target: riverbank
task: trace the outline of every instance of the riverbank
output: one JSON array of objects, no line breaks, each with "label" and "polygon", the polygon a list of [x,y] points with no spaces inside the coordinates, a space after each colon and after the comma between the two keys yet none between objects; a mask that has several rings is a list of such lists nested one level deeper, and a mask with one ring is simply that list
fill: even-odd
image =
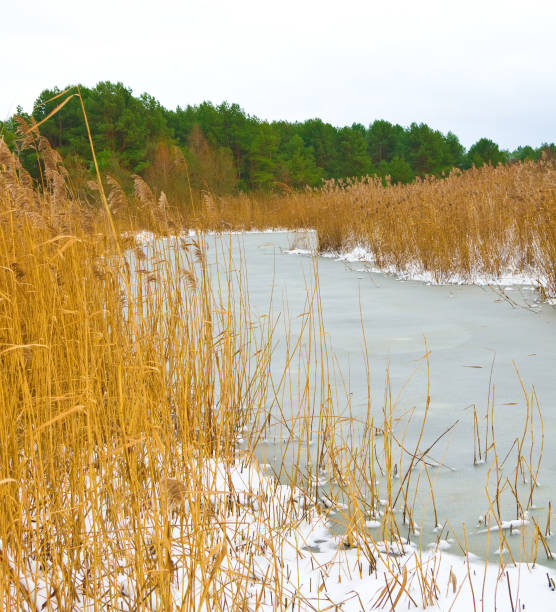
[{"label": "riverbank", "polygon": [[[333,311],[344,321],[355,278],[338,274],[338,262],[283,256],[270,233],[251,245],[249,253],[229,237],[178,236],[138,243],[133,225],[126,223],[127,236],[116,236],[109,211],[94,212],[72,198],[58,166],[48,165],[49,184],[38,191],[15,157],[7,155],[0,166],[0,298],[0,390],[0,427],[3,443],[0,458],[0,603],[3,608],[20,610],[163,609],[324,609],[446,605],[455,597],[465,605],[479,596],[465,587],[486,566],[486,589],[505,577],[512,604],[546,605],[542,576],[550,593],[552,571],[526,573],[521,561],[534,565],[549,551],[551,509],[535,507],[543,491],[533,493],[539,482],[541,427],[534,401],[509,461],[504,460],[498,425],[480,433],[481,448],[476,466],[487,478],[487,493],[495,496],[480,515],[501,553],[489,564],[470,557],[466,539],[450,543],[451,533],[434,515],[434,525],[422,524],[420,512],[434,505],[434,493],[444,473],[454,482],[451,469],[438,461],[435,439],[404,433],[404,414],[417,424],[439,414],[427,386],[419,403],[401,408],[391,392],[396,375],[387,371],[383,406],[373,401],[365,378],[363,403],[353,400],[347,383],[336,375],[335,356],[325,321]],[[392,300],[369,294],[368,305],[378,313],[386,302],[396,317],[389,325],[378,324],[369,335],[368,350],[404,355],[427,371],[438,350],[454,351],[469,335],[458,323],[431,337],[432,356],[416,329],[401,334],[395,303],[407,315],[407,299]],[[268,301],[275,291],[273,270],[277,261],[286,265],[287,289],[297,301],[289,317],[286,300],[277,295],[278,315]],[[360,314],[355,316],[357,334],[341,334],[365,377],[365,357],[353,347],[363,339]],[[322,293],[325,277],[317,272],[330,263],[331,292]],[[254,457],[265,446],[274,455],[259,468]],[[251,283],[252,266],[241,266],[243,255],[258,266],[259,283]],[[507,408],[503,420],[515,429],[518,408]],[[465,461],[472,472],[472,443],[465,445]],[[440,552],[429,553],[424,538],[432,536]],[[385,291],[396,291],[405,284],[394,281],[383,283]],[[449,543],[464,556],[453,558],[443,550]],[[538,520],[528,536],[517,527]],[[278,319],[285,329],[278,344]],[[511,533],[523,535],[510,547]],[[526,339],[538,345],[531,330]],[[494,416],[494,402],[485,413]],[[549,518],[541,530],[540,516]]]}]

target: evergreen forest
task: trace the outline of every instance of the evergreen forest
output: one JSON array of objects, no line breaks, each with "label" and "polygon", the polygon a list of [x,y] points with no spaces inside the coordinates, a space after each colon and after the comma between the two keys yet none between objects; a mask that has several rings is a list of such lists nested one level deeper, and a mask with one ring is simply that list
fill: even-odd
[{"label": "evergreen forest", "polygon": [[[481,138],[466,151],[454,133],[443,134],[424,123],[414,123],[406,127],[378,118],[367,126],[357,123],[339,128],[316,118],[302,122],[264,121],[245,112],[238,104],[225,102],[218,105],[208,102],[167,110],[150,94],[135,95],[122,83],[100,82],[94,88],[80,87],[92,134],[101,172],[116,178],[122,186],[131,188],[133,174],[138,174],[154,187],[180,199],[189,188],[198,193],[204,190],[220,195],[243,191],[269,191],[319,186],[323,180],[370,176],[381,177],[385,182],[410,183],[418,177],[447,175],[453,168],[465,169],[473,166],[492,165],[556,155],[555,144],[545,144],[540,147],[523,146],[513,151],[502,150],[489,138]],[[93,173],[88,138],[78,97],[72,97],[41,128],[41,133],[61,155],[76,185],[84,186]],[[0,125],[0,133],[12,149],[17,148],[18,130],[22,119],[41,122],[64,101],[60,88],[43,90],[36,101],[31,117],[18,108],[18,113]],[[19,151],[25,166],[36,177],[39,173],[32,151]]]}]

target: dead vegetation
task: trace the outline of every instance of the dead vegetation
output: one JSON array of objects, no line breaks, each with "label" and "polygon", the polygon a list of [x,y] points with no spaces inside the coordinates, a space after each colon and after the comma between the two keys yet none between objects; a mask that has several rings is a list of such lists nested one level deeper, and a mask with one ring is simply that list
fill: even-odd
[{"label": "dead vegetation", "polygon": [[[170,238],[144,247],[135,240],[128,198],[113,178],[104,209],[86,207],[73,196],[70,181],[55,153],[32,131],[24,134],[43,160],[44,176],[38,190],[18,160],[0,140],[0,495],[0,600],[4,609],[229,609],[315,607],[309,595],[290,591],[282,549],[298,526],[334,509],[345,524],[344,548],[360,550],[360,575],[385,566],[384,585],[371,604],[375,607],[432,606],[444,590],[462,588],[451,574],[447,585],[438,583],[438,568],[423,560],[409,571],[403,561],[409,535],[416,533],[418,490],[425,492],[438,526],[433,483],[421,435],[412,449],[395,428],[395,404],[387,381],[382,411],[368,409],[365,422],[338,414],[317,282],[308,291],[308,304],[299,338],[290,337],[282,380],[271,382],[272,324],[254,325],[248,307],[248,290],[243,281],[232,291],[230,261],[222,260],[216,281],[209,273],[203,238]],[[554,283],[554,169],[546,163],[479,170],[401,188],[368,181],[326,186],[323,190],[261,199],[245,195],[227,199],[205,198],[195,223],[209,227],[316,227],[321,251],[364,243],[380,261],[401,265],[417,259],[440,275],[470,273],[477,266],[494,273],[511,264],[542,270]],[[543,438],[542,420],[536,397],[525,394],[526,419],[511,459],[498,457],[490,403],[485,434],[475,427],[475,461],[487,461],[485,529],[496,528],[500,551],[512,552],[505,534],[528,519],[540,468],[538,440]],[[292,454],[286,494],[276,478],[253,486],[253,451],[267,435],[279,401],[297,406],[297,416],[281,421],[283,462]],[[150,228],[169,237],[179,222],[166,198],[137,179],[136,190]],[[550,558],[550,506],[544,528],[533,518],[534,531],[519,555],[534,564],[540,551]],[[326,594],[326,581],[340,580],[332,565],[309,590],[317,596]],[[515,519],[509,525],[502,520],[501,497],[515,503]],[[366,527],[370,519],[380,524],[380,539],[375,540]],[[290,367],[305,375],[305,384],[294,387]],[[240,434],[250,441],[245,456],[237,448]],[[238,474],[247,474],[248,489],[238,486]],[[302,338],[312,347],[309,355],[299,350]],[[269,561],[263,574],[258,561],[262,553]],[[431,397],[427,391],[422,431]],[[500,552],[500,571],[507,566]]]},{"label": "dead vegetation", "polygon": [[455,170],[446,178],[427,178],[408,185],[384,185],[380,179],[349,180],[329,183],[318,189],[263,196],[248,194],[220,198],[217,203],[222,227],[250,229],[267,227],[316,228],[320,252],[349,250],[360,245],[372,253],[378,267],[404,272],[410,265],[432,273],[439,282],[456,276],[467,282],[481,276],[493,280],[507,273],[522,274],[539,280],[542,292],[547,296],[556,296],[556,168],[552,160],[493,167],[487,166],[462,172]]}]

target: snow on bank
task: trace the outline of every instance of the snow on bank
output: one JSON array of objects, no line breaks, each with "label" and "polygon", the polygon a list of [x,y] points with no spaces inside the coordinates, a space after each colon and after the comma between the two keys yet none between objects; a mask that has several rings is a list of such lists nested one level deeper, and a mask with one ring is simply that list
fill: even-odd
[{"label": "snow on bank", "polygon": [[[528,273],[521,272],[516,269],[508,269],[498,276],[494,276],[479,272],[473,272],[469,277],[457,273],[439,276],[438,272],[430,270],[425,270],[419,262],[411,262],[406,264],[401,268],[393,264],[378,266],[374,254],[359,245],[348,251],[322,253],[322,257],[355,264],[364,264],[364,267],[357,270],[391,275],[400,280],[407,281],[417,281],[432,285],[446,285],[455,284],[460,285],[501,286],[505,287],[520,286],[535,288],[546,287],[547,279],[533,270]],[[292,255],[311,255],[315,252],[305,248],[293,248],[282,252]],[[556,304],[556,298],[550,298],[547,303]]]},{"label": "snow on bank", "polygon": [[[315,610],[335,609],[357,612],[375,607],[423,610],[430,605],[439,610],[467,611],[473,609],[556,610],[556,593],[553,588],[554,572],[544,567],[519,564],[501,569],[476,558],[454,555],[442,551],[450,544],[442,540],[434,550],[422,552],[412,543],[394,544],[381,541],[370,530],[367,541],[346,550],[339,538],[332,535],[327,526],[327,515],[317,508],[299,489],[280,484],[271,476],[265,475],[254,460],[229,464],[208,460],[201,469],[202,486],[208,491],[216,491],[208,497],[213,508],[224,507],[224,501],[233,499],[237,509],[223,520],[221,516],[212,521],[216,532],[211,535],[211,540],[224,546],[225,553],[216,574],[232,607],[236,590],[229,580],[229,575],[245,575],[247,561],[249,576],[249,608],[271,611],[276,609]],[[176,525],[173,530],[176,569],[172,585],[172,594],[176,607],[184,601],[188,589],[191,564],[187,557],[187,547],[179,543],[180,527]],[[202,586],[197,575],[196,603],[202,596]],[[276,585],[280,585],[280,602],[276,602]]]},{"label": "snow on bank", "polygon": [[[516,610],[547,611],[556,609],[555,573],[548,568],[521,563],[501,568],[496,564],[488,564],[471,555],[461,557],[444,551],[451,545],[443,539],[432,550],[422,551],[411,542],[380,542],[375,528],[362,536],[349,548],[328,530],[326,513],[313,504],[299,489],[279,484],[274,477],[265,474],[255,461],[245,458],[232,463],[210,460],[196,463],[195,470],[183,476],[183,484],[177,487],[181,499],[172,499],[164,480],[155,485],[153,502],[143,517],[144,532],[140,538],[152,551],[157,543],[169,542],[170,594],[173,609],[236,609],[244,601],[248,610],[337,610],[357,612],[374,609],[423,610],[427,608],[458,612],[473,610]],[[130,526],[120,522],[112,537],[119,541],[113,546],[107,545],[103,561],[104,577],[99,575],[94,598],[87,587],[87,552],[83,551],[83,570],[74,576],[77,592],[71,610],[94,610],[102,593],[105,601],[116,601],[120,610],[143,608],[164,609],[155,588],[146,599],[138,584],[132,549],[137,541]],[[59,571],[52,567],[49,580],[47,567],[37,581],[29,576],[17,576],[35,604],[20,609],[60,609],[51,591]],[[87,517],[83,541],[97,533],[99,515]],[[209,599],[205,586],[209,581],[219,605]],[[162,516],[172,516],[169,531],[163,530]],[[155,551],[150,571],[157,574]],[[107,527],[110,520],[105,508],[102,514]],[[204,514],[205,520],[199,521],[199,511]],[[30,560],[30,571],[36,564]]]},{"label": "snow on bank", "polygon": [[[509,267],[499,275],[495,276],[478,271],[474,272],[468,277],[457,273],[439,276],[438,272],[431,270],[425,270],[419,262],[409,262],[401,268],[393,264],[379,266],[373,253],[362,246],[356,246],[349,250],[338,252],[328,252],[320,255],[324,257],[355,264],[360,263],[366,266],[358,270],[391,275],[400,280],[423,282],[432,285],[447,285],[454,284],[459,285],[500,286],[506,288],[517,286],[536,288],[547,286],[547,279],[532,269],[526,273],[520,271],[515,267]],[[293,240],[292,248],[283,250],[283,253],[294,255],[311,255],[315,253],[316,243],[312,249],[310,243],[315,243],[314,230],[299,231],[282,228],[260,229],[240,231],[222,232],[206,232],[206,236],[223,233],[240,234],[248,234],[291,233],[299,238]],[[147,244],[155,240],[158,236],[148,231],[144,231],[133,234],[138,244]],[[197,236],[195,229],[180,233],[180,236]],[[556,296],[548,298],[547,303],[556,306]],[[301,243],[300,247],[295,246],[295,242]]]}]

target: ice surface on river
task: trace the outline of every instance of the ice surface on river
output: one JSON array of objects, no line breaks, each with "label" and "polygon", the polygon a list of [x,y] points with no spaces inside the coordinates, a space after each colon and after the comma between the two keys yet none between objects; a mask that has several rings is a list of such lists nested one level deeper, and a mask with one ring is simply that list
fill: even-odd
[{"label": "ice surface on river", "polygon": [[[367,411],[367,375],[363,357],[362,326],[366,334],[370,365],[371,407],[380,416],[384,394],[385,373],[388,368],[396,415],[413,414],[416,425],[423,416],[427,391],[427,374],[423,355],[429,351],[431,401],[422,447],[426,448],[451,426],[455,425],[434,449],[432,475],[441,526],[447,521],[458,530],[464,522],[470,550],[484,556],[489,533],[491,557],[498,546],[497,531],[505,532],[519,554],[521,536],[534,520],[545,526],[548,502],[556,499],[556,445],[552,444],[556,430],[556,310],[539,302],[531,287],[536,279],[511,275],[497,280],[499,288],[483,286],[495,279],[475,279],[476,286],[459,284],[461,279],[450,279],[454,284],[440,285],[415,270],[391,276],[373,268],[373,258],[362,250],[334,257],[294,257],[290,254],[311,255],[312,245],[304,245],[299,233],[273,233],[249,233],[233,238],[234,256],[246,265],[250,303],[255,316],[281,316],[290,322],[295,333],[305,312],[308,291],[317,267],[324,324],[339,375],[336,380],[344,411],[363,418]],[[536,437],[530,452],[534,462],[541,456],[541,426],[535,412],[536,398],[542,410],[545,439],[541,471],[529,513],[517,518],[515,507],[503,506],[500,526],[482,522],[489,505],[484,491],[492,486],[492,452],[473,464],[473,415],[476,410],[484,443],[485,417],[489,403],[494,404],[494,422],[499,456],[515,462],[514,444],[523,432],[528,407],[535,417]],[[471,582],[478,607],[483,593],[490,598],[496,592],[497,562],[484,575],[484,562],[442,552],[442,563],[431,567],[440,572],[443,592],[440,609],[448,609],[452,570],[457,589],[466,582],[454,610],[473,609]],[[508,568],[514,608],[518,601],[533,610],[556,610],[556,593],[550,591],[545,572],[531,574],[524,565]],[[336,545],[332,559],[341,565],[336,580],[338,598],[353,589],[364,597],[384,587],[384,581],[359,580],[350,569],[358,551],[338,551]],[[436,542],[439,534],[432,523],[430,505],[418,516],[421,548]],[[280,453],[279,442],[270,436],[260,444],[260,461],[275,466]],[[276,375],[283,366],[286,338],[282,325],[277,325],[274,335]],[[210,237],[209,261],[214,265],[215,255],[229,240],[216,234]],[[498,604],[509,595],[508,585],[498,582]],[[416,438],[416,431],[410,427],[407,434],[408,444]],[[378,522],[370,518],[367,526],[372,534]],[[316,555],[332,554],[322,545]],[[539,555],[539,560],[553,567],[553,562]],[[304,578],[310,571],[299,561]],[[362,609],[354,597],[353,610]],[[490,599],[484,609],[495,609]],[[518,485],[527,493],[529,484]]]}]

